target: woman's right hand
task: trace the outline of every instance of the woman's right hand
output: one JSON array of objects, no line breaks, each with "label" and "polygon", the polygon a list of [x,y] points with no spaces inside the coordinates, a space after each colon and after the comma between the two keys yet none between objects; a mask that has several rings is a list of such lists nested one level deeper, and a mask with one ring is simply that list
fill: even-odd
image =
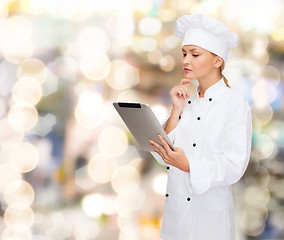
[{"label": "woman's right hand", "polygon": [[173,110],[179,112],[179,114],[181,114],[188,99],[190,95],[189,92],[189,83],[192,81],[188,79],[182,79],[179,84],[179,85],[173,87],[171,91],[170,92],[171,97],[173,106]]}]

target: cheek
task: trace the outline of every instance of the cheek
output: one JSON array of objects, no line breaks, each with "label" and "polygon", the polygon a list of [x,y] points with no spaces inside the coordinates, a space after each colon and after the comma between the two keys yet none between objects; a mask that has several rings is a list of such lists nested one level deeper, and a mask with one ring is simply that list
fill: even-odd
[{"label": "cheek", "polygon": [[206,70],[211,69],[212,65],[212,62],[208,60],[209,59],[202,57],[200,57],[193,62],[193,68],[194,66],[195,70],[202,71],[208,71]]}]

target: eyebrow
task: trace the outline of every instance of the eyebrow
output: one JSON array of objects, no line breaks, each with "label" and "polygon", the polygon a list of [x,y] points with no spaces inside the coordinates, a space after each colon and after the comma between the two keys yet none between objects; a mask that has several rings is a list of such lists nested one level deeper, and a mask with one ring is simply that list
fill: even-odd
[{"label": "eyebrow", "polygon": [[[200,50],[197,48],[192,48],[194,49],[190,49],[189,51]],[[182,47],[182,51],[186,51],[185,52],[187,51],[183,48]]]}]

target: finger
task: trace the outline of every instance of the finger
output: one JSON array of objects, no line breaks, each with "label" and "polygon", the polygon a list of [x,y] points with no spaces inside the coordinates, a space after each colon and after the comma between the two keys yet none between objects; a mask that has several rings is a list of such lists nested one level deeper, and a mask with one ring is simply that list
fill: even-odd
[{"label": "finger", "polygon": [[164,155],[156,148],[154,148],[154,150],[156,153],[160,155],[163,160],[165,159]]},{"label": "finger", "polygon": [[192,80],[188,79],[181,79],[179,86],[180,85],[185,85],[189,84]]},{"label": "finger", "polygon": [[182,93],[181,97],[186,98],[187,95],[185,90],[186,89],[182,88],[181,87],[180,92],[182,92]]},{"label": "finger", "polygon": [[187,97],[186,93],[182,87],[179,91],[179,97],[182,98],[186,98]]},{"label": "finger", "polygon": [[186,94],[185,93],[186,97],[189,97],[189,89],[184,85],[182,86]]},{"label": "finger", "polygon": [[163,147],[166,151],[167,155],[171,152],[172,152],[172,151],[169,145],[164,138],[160,135],[158,135],[158,136],[160,140],[163,145]]},{"label": "finger", "polygon": [[154,146],[154,150],[155,149],[159,152],[164,156],[165,156],[166,152],[166,151],[163,146],[162,146],[158,143],[152,140],[149,140],[149,142]]},{"label": "finger", "polygon": [[177,91],[177,94],[180,98],[182,95],[182,91],[180,89]]},{"label": "finger", "polygon": [[155,143],[157,143],[151,140],[149,140],[150,144],[150,147],[154,149],[153,150],[157,153],[164,159],[164,157],[160,151],[155,147]]}]

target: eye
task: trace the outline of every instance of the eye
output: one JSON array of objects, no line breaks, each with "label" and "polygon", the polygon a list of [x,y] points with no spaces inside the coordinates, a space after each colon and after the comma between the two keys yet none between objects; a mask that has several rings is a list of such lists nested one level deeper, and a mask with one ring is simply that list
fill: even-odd
[{"label": "eye", "polygon": [[193,57],[198,57],[200,55],[196,54],[192,54]]},{"label": "eye", "polygon": [[186,53],[184,51],[183,54],[184,58],[186,55]]}]

